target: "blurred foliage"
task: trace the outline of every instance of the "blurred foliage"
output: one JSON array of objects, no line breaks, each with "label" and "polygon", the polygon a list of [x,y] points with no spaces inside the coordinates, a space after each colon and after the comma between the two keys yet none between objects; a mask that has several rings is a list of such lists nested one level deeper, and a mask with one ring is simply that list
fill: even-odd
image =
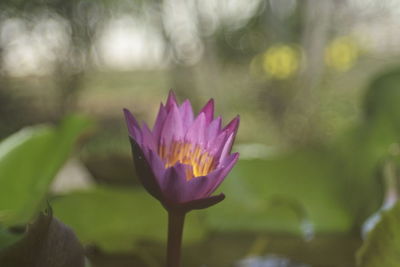
[{"label": "blurred foliage", "polygon": [[[138,241],[149,241],[164,242],[166,237],[166,214],[160,204],[149,196],[144,190],[133,190],[98,187],[88,191],[76,192],[63,196],[57,197],[51,202],[56,216],[64,222],[72,227],[80,238],[86,244],[93,244],[108,252],[131,252],[140,248]],[[184,239],[188,243],[201,240],[204,236],[205,231],[204,226],[200,222],[196,214],[189,214],[186,220]]]},{"label": "blurred foliage", "polygon": [[[316,234],[334,232],[338,233],[350,231],[353,225],[354,217],[349,208],[342,200],[340,184],[336,178],[340,172],[323,151],[310,151],[306,150],[267,160],[241,160],[229,178],[224,183],[221,190],[228,195],[224,203],[209,211],[209,223],[219,230],[238,231],[256,231],[294,233],[308,238]],[[241,216],[237,217],[239,208]]]},{"label": "blurred foliage", "polygon": [[389,210],[382,212],[380,220],[373,230],[369,233],[367,238],[357,254],[357,266],[364,267],[379,267],[377,266],[394,267],[399,266],[400,244],[400,231],[399,227],[400,221],[400,205],[398,204]]},{"label": "blurred foliage", "polygon": [[12,135],[0,143],[0,248],[6,247],[18,240],[22,236],[20,231],[10,231],[7,227],[15,227],[24,229],[26,223],[28,223],[43,207],[49,188],[51,182],[71,153],[73,145],[81,134],[83,130],[87,129],[89,122],[86,118],[75,116],[68,117],[58,128],[43,125],[34,127],[26,128]]},{"label": "blurred foliage", "polygon": [[46,126],[39,126],[24,129],[8,138],[0,143],[0,193],[0,220],[1,224],[6,226],[17,225],[23,225],[29,221],[35,215],[42,205],[48,191],[50,183],[69,156],[72,150],[74,144],[84,129],[88,128],[88,119],[76,116],[67,118],[58,128]]},{"label": "blurred foliage", "polygon": [[378,75],[371,83],[366,93],[364,107],[366,119],[373,121],[384,120],[396,131],[396,136],[399,136],[400,108],[398,104],[400,100],[400,92],[399,88],[400,80],[400,67],[395,67]]}]

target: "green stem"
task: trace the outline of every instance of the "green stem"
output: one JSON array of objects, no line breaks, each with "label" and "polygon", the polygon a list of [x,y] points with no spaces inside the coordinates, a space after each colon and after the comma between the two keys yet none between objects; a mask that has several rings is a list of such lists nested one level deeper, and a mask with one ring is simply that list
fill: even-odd
[{"label": "green stem", "polygon": [[178,213],[169,211],[168,214],[168,234],[167,257],[167,267],[180,267],[181,246],[182,242],[182,237],[183,229],[184,225],[185,213]]}]

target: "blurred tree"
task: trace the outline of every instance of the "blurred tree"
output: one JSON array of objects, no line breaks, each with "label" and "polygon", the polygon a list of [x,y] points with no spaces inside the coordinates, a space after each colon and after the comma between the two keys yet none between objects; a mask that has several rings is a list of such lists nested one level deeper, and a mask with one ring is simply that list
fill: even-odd
[{"label": "blurred tree", "polygon": [[[78,92],[82,89],[84,73],[92,67],[91,55],[93,40],[96,33],[103,25],[107,11],[104,1],[97,1],[75,0],[70,1],[54,0],[43,1],[39,0],[28,1],[24,0],[14,1],[6,1],[0,2],[0,14],[3,18],[2,22],[6,18],[21,18],[27,23],[35,25],[35,19],[42,17],[45,19],[49,15],[59,20],[64,20],[67,24],[68,36],[68,40],[64,40],[62,47],[63,51],[57,54],[54,66],[53,65],[52,75],[57,91],[58,96],[55,103],[56,110],[46,115],[51,117],[45,117],[37,121],[44,121],[49,119],[57,120],[75,108]],[[8,117],[14,119],[18,112],[14,113],[12,109],[1,112]],[[1,94],[10,94],[5,91],[10,90],[7,83],[2,83]],[[7,80],[5,71],[3,68],[0,79]],[[14,125],[14,130],[20,126],[21,125]],[[2,47],[0,47],[0,60],[1,58]],[[18,103],[13,98],[12,103]],[[24,105],[24,109],[28,108]]]}]

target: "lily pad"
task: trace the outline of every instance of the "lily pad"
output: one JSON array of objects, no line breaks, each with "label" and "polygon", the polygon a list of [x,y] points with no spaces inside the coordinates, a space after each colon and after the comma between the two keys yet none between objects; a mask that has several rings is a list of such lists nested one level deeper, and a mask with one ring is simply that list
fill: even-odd
[{"label": "lily pad", "polygon": [[[146,191],[139,190],[105,187],[100,187],[89,190],[77,192],[55,198],[51,203],[56,216],[68,225],[72,227],[80,239],[85,244],[90,244],[95,245],[109,252],[133,251],[138,246],[138,242],[143,241],[149,241],[165,243],[167,231],[167,214],[162,207],[159,202],[152,198]],[[205,231],[195,211],[187,215],[184,232],[184,242],[193,242],[201,240],[204,236]]]}]

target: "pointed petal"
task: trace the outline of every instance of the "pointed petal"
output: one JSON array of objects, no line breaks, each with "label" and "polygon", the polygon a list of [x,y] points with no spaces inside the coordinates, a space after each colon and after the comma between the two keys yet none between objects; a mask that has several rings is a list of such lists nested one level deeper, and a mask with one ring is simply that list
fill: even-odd
[{"label": "pointed petal", "polygon": [[162,187],[166,170],[164,163],[159,156],[155,151],[149,150],[148,153],[148,162],[149,162],[153,173],[156,179],[161,190],[161,192],[163,191]]},{"label": "pointed petal", "polygon": [[195,120],[187,132],[185,136],[185,140],[188,141],[193,144],[197,144],[201,146],[205,146],[205,130],[206,124],[205,119],[205,115],[204,113],[200,113],[198,117]]},{"label": "pointed petal", "polygon": [[151,131],[147,125],[147,124],[143,122],[142,125],[142,146],[146,147],[151,150],[156,151],[156,146],[154,137]]},{"label": "pointed petal", "polygon": [[203,198],[207,197],[206,193],[213,184],[214,182],[213,180],[206,176],[200,176],[202,177],[197,177],[193,178],[188,181],[186,181],[184,197],[182,201],[180,202],[185,202]]},{"label": "pointed petal", "polygon": [[158,146],[160,140],[161,132],[162,129],[166,118],[167,117],[167,113],[166,109],[162,103],[161,102],[160,106],[152,132],[157,146]]},{"label": "pointed petal", "polygon": [[189,100],[185,100],[181,106],[179,108],[179,112],[180,112],[183,123],[184,131],[186,132],[189,128],[193,122],[194,118],[193,111],[191,104]]},{"label": "pointed petal", "polygon": [[163,183],[162,188],[164,196],[169,200],[172,205],[175,205],[207,197],[206,193],[208,192],[215,182],[211,178],[206,176],[198,177],[193,178],[188,181],[186,178],[186,174],[189,170],[191,173],[191,166],[179,163],[174,166],[168,169],[165,174]]},{"label": "pointed petal", "polygon": [[123,110],[125,117],[126,123],[128,127],[128,131],[130,136],[136,140],[137,142],[141,144],[142,142],[142,134],[141,130],[137,121],[134,117],[129,110],[124,108]]},{"label": "pointed petal", "polygon": [[239,158],[239,153],[234,153],[226,158],[218,168],[214,171],[208,175],[214,182],[212,186],[210,187],[206,193],[208,195],[213,193],[224,180],[227,175],[231,170],[238,160]]},{"label": "pointed petal", "polygon": [[220,155],[225,143],[226,143],[227,138],[227,134],[226,132],[222,132],[214,139],[209,141],[208,145],[207,146],[207,151],[208,151],[213,155],[217,157]]},{"label": "pointed petal", "polygon": [[159,200],[163,202],[163,197],[160,186],[151,166],[144,154],[142,149],[136,141],[132,138],[130,138],[131,145],[134,163],[135,169],[139,179],[147,191],[153,196]]},{"label": "pointed petal", "polygon": [[212,140],[217,137],[221,130],[221,126],[222,122],[221,116],[219,116],[211,122],[207,128],[207,140]]},{"label": "pointed petal", "polygon": [[174,166],[167,169],[164,178],[162,186],[163,192],[167,201],[170,202],[170,205],[175,205],[185,200],[185,196],[186,174],[187,168],[191,167],[190,166],[178,163]]},{"label": "pointed petal", "polygon": [[220,164],[222,163],[231,151],[234,139],[234,133],[232,133],[228,138],[225,143],[222,150],[220,155],[219,156],[219,160]]},{"label": "pointed petal", "polygon": [[202,109],[200,112],[200,114],[203,113],[205,114],[206,124],[208,124],[213,120],[214,114],[214,100],[212,99],[210,99]]},{"label": "pointed petal", "polygon": [[235,117],[228,125],[223,128],[223,131],[227,131],[228,132],[228,136],[232,133],[233,133],[237,134],[236,133],[238,129],[240,120],[240,116],[239,115]]},{"label": "pointed petal", "polygon": [[225,127],[224,127],[223,131],[226,132],[228,138],[227,139],[220,153],[219,158],[219,162],[223,162],[226,156],[231,152],[232,146],[234,142],[237,132],[239,125],[240,118],[241,117],[237,116]]},{"label": "pointed petal", "polygon": [[160,143],[162,145],[169,146],[173,140],[179,140],[183,139],[184,135],[184,133],[182,119],[179,112],[178,108],[176,104],[173,104],[171,111],[168,114],[161,132]]},{"label": "pointed petal", "polygon": [[171,112],[169,111],[171,110],[173,106],[177,106],[177,102],[175,93],[174,93],[171,88],[171,90],[169,92],[166,104],[165,107],[166,105],[167,112]]}]

